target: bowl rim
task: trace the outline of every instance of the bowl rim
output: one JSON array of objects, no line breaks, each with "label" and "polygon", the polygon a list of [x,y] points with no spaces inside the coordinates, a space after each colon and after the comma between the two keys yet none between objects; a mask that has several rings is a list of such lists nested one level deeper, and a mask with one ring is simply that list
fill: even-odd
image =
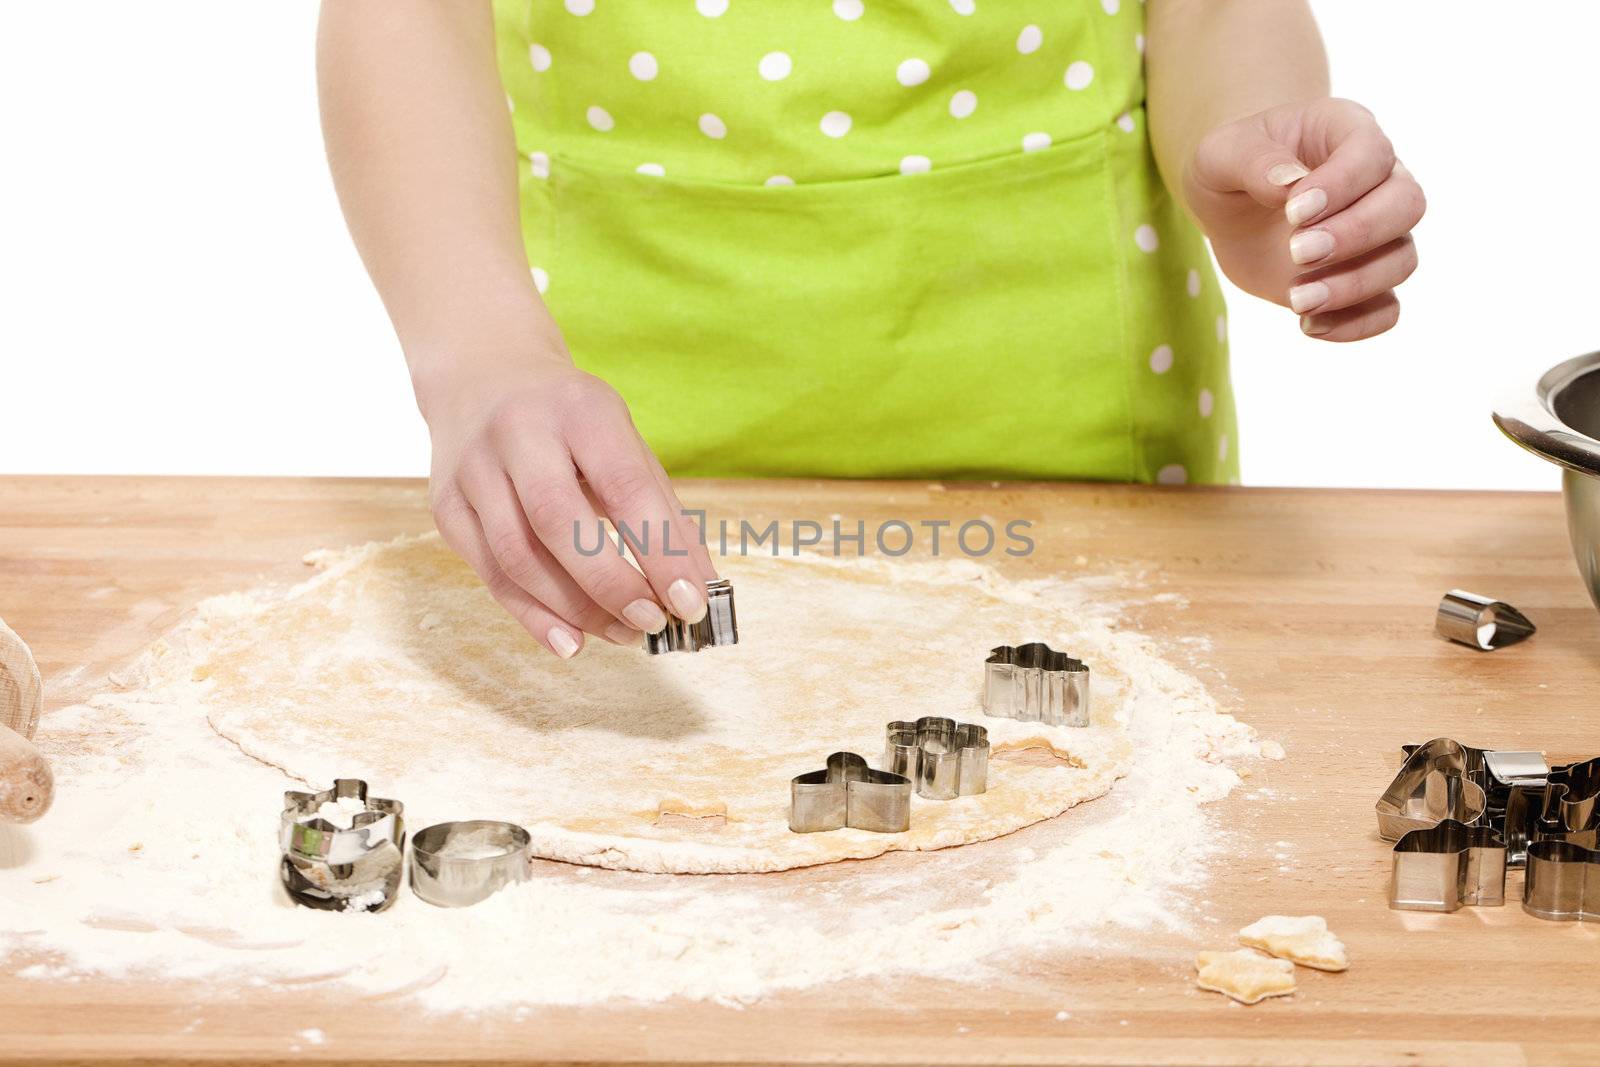
[{"label": "bowl rim", "polygon": [[1586,374],[1600,372],[1600,350],[1569,359],[1553,367],[1538,379],[1533,397],[1518,396],[1496,406],[1492,413],[1494,422],[1506,436],[1530,452],[1568,469],[1600,478],[1600,442],[1564,423],[1555,413],[1555,402],[1561,391]]}]

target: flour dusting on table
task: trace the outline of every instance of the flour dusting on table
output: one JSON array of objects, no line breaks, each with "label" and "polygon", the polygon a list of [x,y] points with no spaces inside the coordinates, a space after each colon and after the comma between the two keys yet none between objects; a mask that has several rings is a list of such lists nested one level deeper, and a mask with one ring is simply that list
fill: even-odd
[{"label": "flour dusting on table", "polygon": [[[1188,927],[1219,838],[1204,805],[1227,794],[1240,780],[1227,761],[1260,755],[1251,730],[1223,712],[1198,680],[1160,656],[1156,641],[1118,626],[1117,604],[1129,591],[1111,579],[1009,581],[968,562],[946,566],[874,563],[878,567],[918,567],[921,581],[988,582],[1016,602],[1045,601],[1075,618],[1071,633],[1029,634],[1030,638],[1087,645],[1122,681],[1112,713],[1136,755],[1110,794],[1018,835],[937,852],[899,854],[778,874],[665,875],[537,862],[530,881],[465,910],[434,909],[403,888],[394,908],[376,916],[320,912],[291,906],[277,884],[277,814],[282,791],[303,784],[252,758],[210,727],[202,698],[176,701],[146,683],[203,658],[206,628],[220,620],[250,620],[294,593],[259,591],[207,600],[190,621],[116,676],[122,688],[46,716],[38,737],[56,766],[57,808],[34,828],[0,828],[0,965],[25,977],[60,981],[87,974],[193,980],[228,987],[341,988],[343,995],[407,997],[438,1011],[686,997],[743,1004],[779,990],[839,981],[917,975],[983,982],[1023,953],[1112,952],[1131,930]],[[456,814],[443,797],[404,796],[411,831]],[[771,654],[799,661],[805,650],[775,648]]]}]

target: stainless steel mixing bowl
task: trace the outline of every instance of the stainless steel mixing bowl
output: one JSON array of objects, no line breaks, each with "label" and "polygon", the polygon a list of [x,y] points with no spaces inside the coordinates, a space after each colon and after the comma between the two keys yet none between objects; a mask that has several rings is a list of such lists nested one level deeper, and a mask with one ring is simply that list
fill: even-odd
[{"label": "stainless steel mixing bowl", "polygon": [[1532,396],[1514,401],[1493,413],[1494,420],[1504,433],[1529,451],[1563,467],[1563,493],[1568,519],[1569,534],[1576,561],[1595,605],[1600,608],[1600,351],[1559,363],[1540,378]]}]

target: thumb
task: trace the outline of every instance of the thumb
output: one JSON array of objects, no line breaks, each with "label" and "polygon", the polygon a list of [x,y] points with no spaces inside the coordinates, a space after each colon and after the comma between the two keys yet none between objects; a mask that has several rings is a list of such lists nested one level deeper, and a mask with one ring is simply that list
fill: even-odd
[{"label": "thumb", "polygon": [[1279,208],[1285,204],[1290,186],[1310,173],[1291,148],[1274,139],[1258,122],[1249,119],[1220,127],[1206,136],[1196,148],[1193,169],[1194,180],[1202,187],[1214,193],[1245,193],[1264,207]]}]

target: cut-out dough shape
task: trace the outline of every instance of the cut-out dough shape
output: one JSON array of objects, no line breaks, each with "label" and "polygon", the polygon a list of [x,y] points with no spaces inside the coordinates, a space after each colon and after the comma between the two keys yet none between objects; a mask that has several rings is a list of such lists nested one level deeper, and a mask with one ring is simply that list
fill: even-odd
[{"label": "cut-out dough shape", "polygon": [[1228,951],[1205,951],[1197,954],[1195,964],[1198,971],[1196,982],[1200,989],[1221,993],[1243,1004],[1255,1004],[1266,998],[1292,994],[1296,988],[1293,963],[1261,955],[1247,948]]},{"label": "cut-out dough shape", "polygon": [[1238,936],[1242,944],[1268,953],[1273,956],[1315,969],[1334,972],[1346,970],[1349,964],[1345,946],[1329,929],[1322,916],[1294,916],[1268,915],[1240,930]]}]

